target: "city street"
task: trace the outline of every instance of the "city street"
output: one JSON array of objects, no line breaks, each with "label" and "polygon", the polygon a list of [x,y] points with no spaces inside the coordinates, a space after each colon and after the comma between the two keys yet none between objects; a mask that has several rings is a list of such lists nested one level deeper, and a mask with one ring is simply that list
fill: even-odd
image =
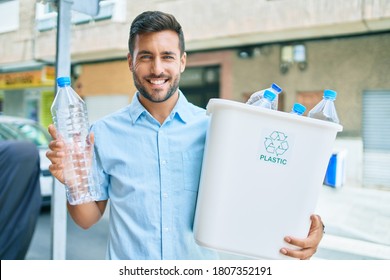
[{"label": "city street", "polygon": [[[220,195],[213,191],[205,195],[210,203],[199,219],[216,241],[223,241],[230,233],[235,239],[226,238],[228,244],[238,245],[243,240],[250,249],[264,253],[268,244],[273,245],[272,237],[283,243],[283,236],[277,234],[284,225],[289,231],[307,222],[309,215],[294,210],[306,209],[320,215],[325,227],[325,233],[310,264],[320,264],[322,260],[383,260],[390,269],[390,127],[387,122],[390,117],[390,0],[356,1],[281,1],[259,0],[201,1],[52,0],[48,1],[6,0],[0,2],[0,141],[27,141],[35,143],[40,155],[40,186],[42,199],[56,198],[56,207],[42,207],[27,254],[24,264],[31,265],[36,260],[64,259],[69,260],[105,260],[111,214],[108,206],[102,219],[88,230],[81,229],[65,211],[64,189],[54,186],[48,164],[59,162],[59,145],[48,144],[55,138],[78,145],[65,145],[64,171],[67,184],[73,187],[73,174],[79,175],[79,153],[88,154],[89,149],[77,144],[87,139],[87,127],[94,131],[93,162],[85,161],[90,168],[99,163],[96,185],[104,184],[116,207],[111,213],[112,220],[122,219],[111,228],[120,258],[141,258],[151,252],[166,258],[201,258],[197,248],[177,245],[192,243],[191,227],[199,176],[221,189]],[[8,211],[0,211],[12,217],[15,223],[4,218],[0,248],[17,252],[13,244],[24,245],[22,258],[35,225],[18,217],[19,212],[3,203],[15,201],[27,218],[36,218],[39,205],[32,212],[24,205],[34,205],[33,199],[15,193],[25,187],[18,180],[30,178],[30,173],[21,163],[34,163],[28,159],[15,161],[15,168],[0,151],[0,159],[4,164],[0,170],[1,206]],[[247,103],[255,99],[267,100],[269,110]],[[220,253],[221,258],[237,260],[244,257]],[[329,159],[324,156],[332,151],[323,182],[322,169]],[[141,238],[141,242],[126,230],[128,224]],[[89,218],[78,212],[79,220],[89,225]],[[10,154],[13,159],[23,154],[19,148]],[[316,207],[310,194],[320,194]],[[321,269],[314,275],[329,279],[337,274],[327,278]],[[345,184],[341,187],[320,186],[324,182],[331,185]],[[301,116],[293,114],[298,102]],[[28,233],[28,238],[18,236],[17,232]],[[370,278],[374,269],[360,278]],[[218,222],[231,224],[229,228],[221,226]],[[53,122],[56,132],[47,129]],[[200,108],[206,109],[208,121]],[[185,248],[182,253],[171,248]],[[13,271],[29,272],[19,267]],[[235,178],[236,172],[246,180]],[[305,238],[306,228],[299,236]],[[247,222],[243,227],[236,222]],[[293,220],[304,216],[306,220]],[[184,229],[186,234],[176,233]]]},{"label": "city street", "polygon": [[[105,253],[108,229],[108,215],[105,215],[99,222],[89,229],[85,230],[77,226],[69,216],[67,220],[67,241],[66,258],[70,260],[100,260],[105,258]],[[44,208],[40,215],[30,248],[25,259],[36,260],[51,260],[51,220],[50,209]]]},{"label": "city street", "polygon": [[[347,260],[390,260],[390,192],[386,191],[349,187],[345,186],[339,189],[323,186],[321,193],[317,210],[326,225],[326,232],[314,259]],[[81,229],[68,217],[67,226],[68,230],[67,247],[67,260],[91,260],[104,259],[107,239],[109,214],[107,211],[101,221],[88,230]],[[26,260],[51,260],[51,221],[50,212],[47,208],[41,213],[35,233]],[[236,256],[222,255],[222,258],[234,258]]]}]

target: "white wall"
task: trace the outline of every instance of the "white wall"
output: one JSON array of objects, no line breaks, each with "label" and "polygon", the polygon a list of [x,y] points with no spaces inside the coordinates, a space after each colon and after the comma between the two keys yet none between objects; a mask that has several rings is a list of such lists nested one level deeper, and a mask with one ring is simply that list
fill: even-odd
[{"label": "white wall", "polygon": [[88,96],[84,98],[88,109],[89,119],[91,124],[101,118],[119,109],[128,105],[129,103],[129,97],[126,95],[119,95],[109,94],[111,95],[97,96]]}]

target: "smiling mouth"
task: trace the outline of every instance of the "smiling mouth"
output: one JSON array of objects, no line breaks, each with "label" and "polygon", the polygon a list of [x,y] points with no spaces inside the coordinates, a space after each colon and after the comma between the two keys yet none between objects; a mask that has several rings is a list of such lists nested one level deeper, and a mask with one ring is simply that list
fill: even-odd
[{"label": "smiling mouth", "polygon": [[167,78],[160,78],[156,79],[146,79],[150,84],[158,86],[161,85],[165,84],[168,80]]}]

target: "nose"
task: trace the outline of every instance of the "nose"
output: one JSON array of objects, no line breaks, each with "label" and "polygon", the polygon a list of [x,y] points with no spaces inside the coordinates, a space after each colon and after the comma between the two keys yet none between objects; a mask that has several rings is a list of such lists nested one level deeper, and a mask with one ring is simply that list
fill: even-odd
[{"label": "nose", "polygon": [[159,74],[163,73],[163,68],[164,70],[163,64],[160,58],[155,58],[153,61],[152,65],[152,69],[151,69],[153,74],[157,75],[161,75]]}]

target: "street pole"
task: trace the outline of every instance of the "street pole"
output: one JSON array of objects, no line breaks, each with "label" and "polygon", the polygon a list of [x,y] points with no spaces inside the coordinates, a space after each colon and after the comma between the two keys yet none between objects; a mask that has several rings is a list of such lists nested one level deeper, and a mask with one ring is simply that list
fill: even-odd
[{"label": "street pole", "polygon": [[[63,185],[55,178],[51,207],[52,228],[51,253],[51,258],[54,260],[66,260],[67,221],[66,200],[65,189]],[[73,2],[72,0],[57,0],[58,7],[57,28],[56,53],[56,78],[63,76],[70,76],[71,59],[70,52],[71,22],[71,9]],[[56,87],[56,93],[57,91],[57,85]]]},{"label": "street pole", "polygon": [[[99,11],[99,4],[100,0],[56,0],[58,10],[57,21],[56,55],[56,78],[65,76],[70,77],[71,61],[70,47],[71,37],[71,11],[74,10],[93,16],[97,15]],[[62,260],[66,259],[67,222],[66,198],[65,189],[62,183],[55,179],[54,182],[51,206],[51,213],[52,233],[51,238],[51,259],[56,260]],[[56,82],[56,92],[58,91]]]}]

